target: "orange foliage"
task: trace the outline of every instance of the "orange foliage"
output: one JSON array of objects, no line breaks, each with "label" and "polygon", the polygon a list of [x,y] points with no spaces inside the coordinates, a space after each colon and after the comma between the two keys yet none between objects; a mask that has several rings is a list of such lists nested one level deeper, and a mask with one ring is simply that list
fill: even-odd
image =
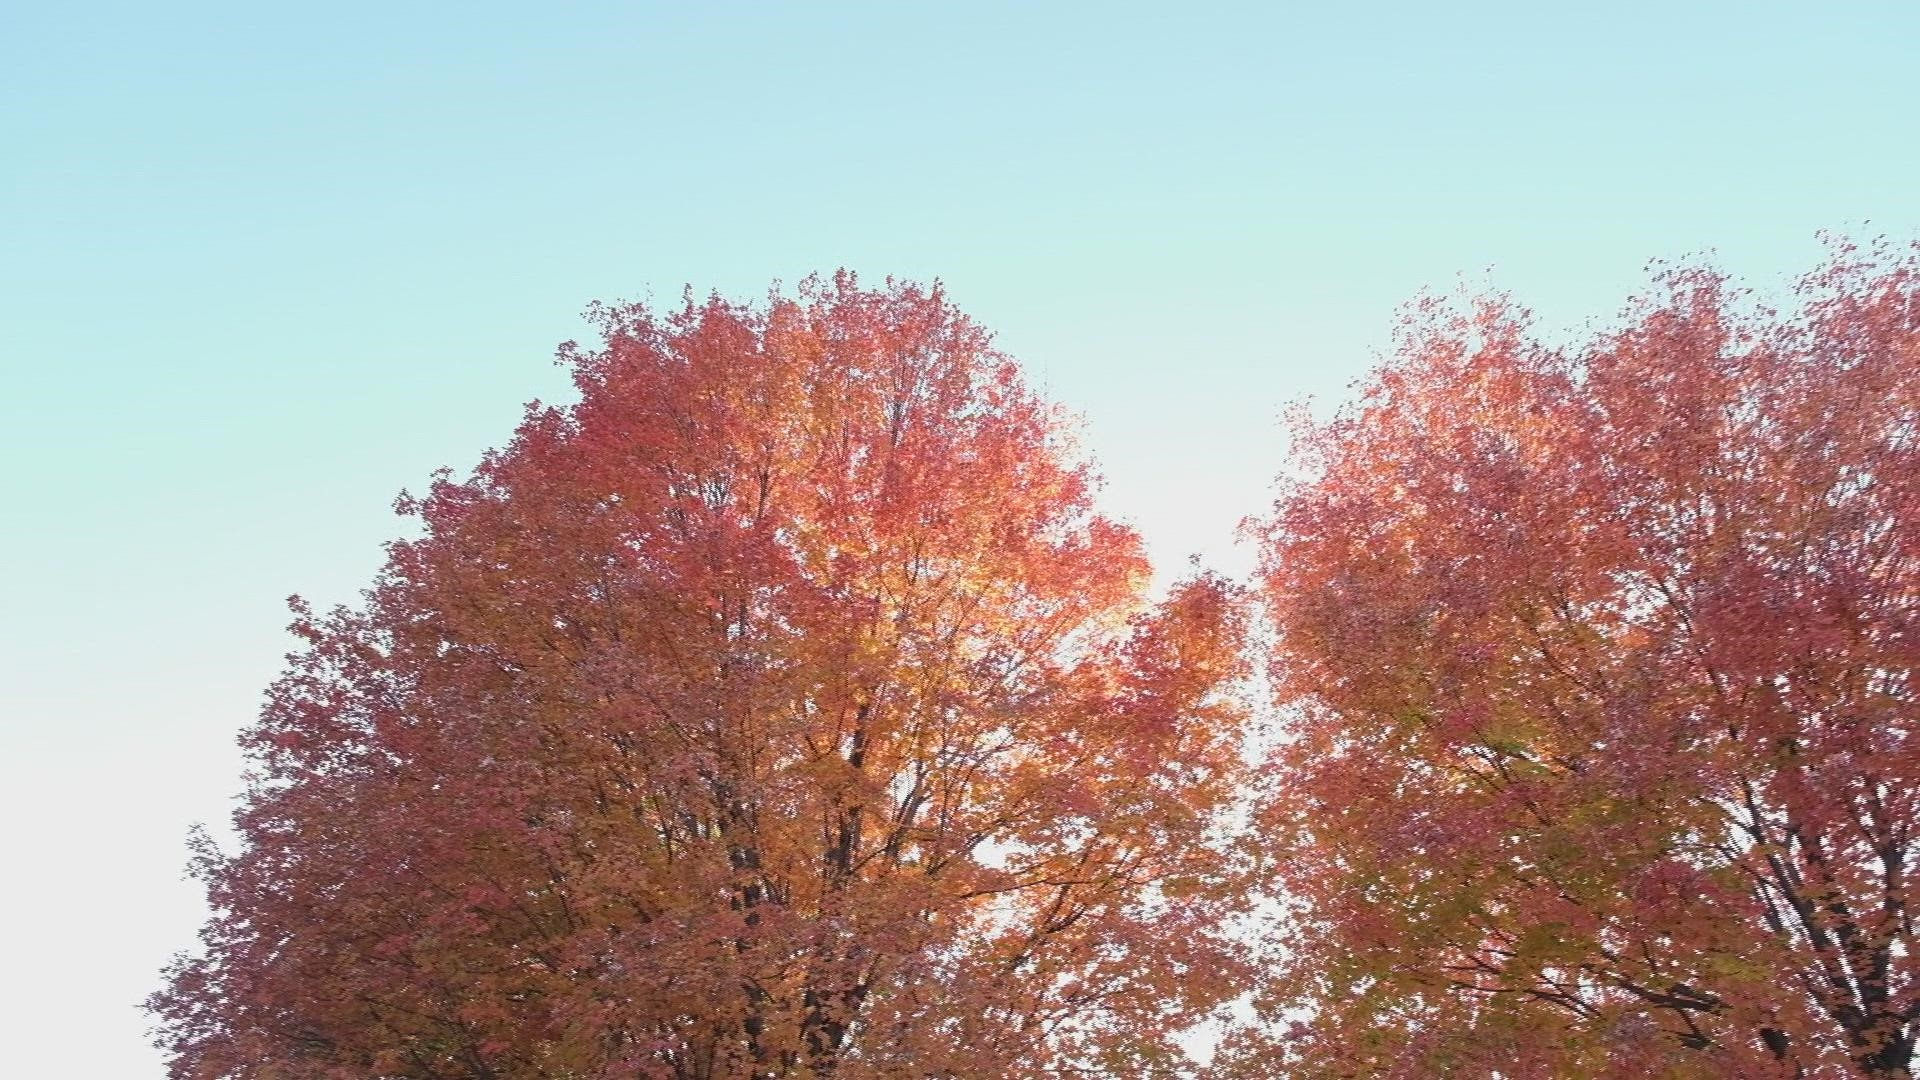
[{"label": "orange foliage", "polygon": [[1424,1077],[1908,1077],[1920,1008],[1914,917],[1920,793],[1920,255],[1846,249],[1799,288],[1804,309],[1787,316],[1755,308],[1715,272],[1680,268],[1629,311],[1624,329],[1576,350],[1550,349],[1527,336],[1525,314],[1495,300],[1462,314],[1431,304],[1412,313],[1396,358],[1373,379],[1359,408],[1303,433],[1321,471],[1287,492],[1267,525],[1262,591],[1282,635],[1272,669],[1294,718],[1263,821],[1296,922],[1268,1008],[1303,1021],[1251,1066],[1257,1075]]},{"label": "orange foliage", "polygon": [[604,349],[566,348],[582,397],[574,408],[531,408],[510,447],[402,506],[425,524],[422,538],[398,543],[363,608],[298,617],[305,640],[248,739],[259,771],[239,816],[244,848],[202,863],[216,911],[202,957],[182,959],[153,1003],[175,1077],[1019,1077],[1073,1069],[1140,1076],[1180,1058],[1176,1036],[1230,993],[1240,970],[1219,929],[1238,901],[1215,819],[1238,785],[1240,712],[1222,689],[1241,672],[1241,621],[1235,589],[1209,577],[1184,582],[1156,609],[1142,602],[1148,571],[1134,533],[1097,515],[1061,422],[942,295],[902,284],[867,292],[844,274],[758,309],[715,299],[661,317],[641,306],[598,309]]}]

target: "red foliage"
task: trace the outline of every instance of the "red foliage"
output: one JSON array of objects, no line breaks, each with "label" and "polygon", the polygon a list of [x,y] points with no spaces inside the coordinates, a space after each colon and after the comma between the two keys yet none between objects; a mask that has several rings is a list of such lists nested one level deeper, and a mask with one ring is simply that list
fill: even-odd
[{"label": "red foliage", "polygon": [[1801,287],[1798,313],[1758,311],[1712,271],[1676,269],[1628,313],[1624,329],[1576,350],[1554,350],[1528,338],[1524,313],[1495,300],[1462,315],[1432,304],[1413,312],[1395,359],[1374,377],[1359,408],[1303,434],[1321,472],[1287,492],[1267,527],[1262,590],[1282,633],[1273,669],[1294,721],[1264,820],[1297,921],[1270,1005],[1316,1017],[1255,1069],[1335,1076],[1909,1076],[1920,1012],[1913,919],[1920,792],[1920,255],[1844,249]]},{"label": "red foliage", "polygon": [[1240,968],[1221,941],[1221,917],[1239,903],[1211,830],[1238,782],[1240,711],[1221,690],[1241,670],[1241,622],[1235,590],[1211,578],[1185,582],[1156,610],[1142,604],[1147,572],[1135,534],[1096,515],[1060,421],[937,290],[863,291],[845,274],[758,310],[716,299],[661,317],[640,306],[600,309],[604,349],[565,349],[583,398],[572,409],[532,408],[510,447],[403,507],[425,523],[423,538],[399,543],[362,609],[299,615],[305,641],[248,740],[259,771],[238,820],[245,847],[203,867],[218,915],[152,1002],[176,1077],[1027,1076],[1078,1068],[1137,1075],[1179,1057],[1176,1035],[1228,993]]}]

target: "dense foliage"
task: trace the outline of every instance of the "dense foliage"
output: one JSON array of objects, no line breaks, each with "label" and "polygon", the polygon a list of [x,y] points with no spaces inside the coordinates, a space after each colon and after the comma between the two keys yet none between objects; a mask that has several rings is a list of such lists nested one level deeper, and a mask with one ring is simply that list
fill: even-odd
[{"label": "dense foliage", "polygon": [[152,1002],[175,1077],[628,1077],[1145,1075],[1181,1057],[1176,1038],[1242,981],[1220,927],[1240,900],[1215,837],[1217,813],[1239,787],[1241,713],[1222,691],[1243,665],[1235,589],[1203,576],[1147,607],[1148,571],[1136,535],[1092,512],[1089,477],[1058,418],[936,289],[862,290],[845,274],[757,308],[715,299],[663,316],[637,305],[599,310],[604,348],[564,350],[582,397],[572,408],[531,408],[514,441],[462,482],[446,477],[402,509],[421,519],[360,607],[298,617],[305,641],[248,738],[259,771],[237,819],[244,844],[234,855],[202,852],[216,917]]},{"label": "dense foliage", "polygon": [[1920,1003],[1914,920],[1920,780],[1920,266],[1911,254],[1846,250],[1800,286],[1798,312],[1763,310],[1706,269],[1671,270],[1614,332],[1576,349],[1547,348],[1529,335],[1525,314],[1496,299],[1465,311],[1433,303],[1412,312],[1396,355],[1341,418],[1302,432],[1318,473],[1287,491],[1267,525],[1261,591],[1282,635],[1272,670],[1295,719],[1263,821],[1294,916],[1283,968],[1266,1005],[1291,1031],[1253,1057],[1255,1075],[1428,1077],[1881,1077],[1910,1075]]},{"label": "dense foliage", "polygon": [[[1612,331],[1576,347],[1547,346],[1505,298],[1410,308],[1396,350],[1345,413],[1298,429],[1302,471],[1261,523],[1257,593],[1273,633],[1250,638],[1240,589],[1203,574],[1150,605],[1139,538],[1096,513],[1070,428],[937,290],[809,280],[796,298],[597,308],[602,347],[566,347],[580,402],[531,409],[510,446],[401,507],[420,521],[359,607],[297,615],[304,641],[247,739],[256,764],[233,854],[199,853],[216,916],[151,1003],[175,1078],[1120,1077],[1192,1074],[1183,1033],[1245,994],[1259,1019],[1227,1037],[1213,1071],[1243,1077],[1909,1078],[1920,1028],[1914,911],[1920,834],[1920,252],[1841,247],[1778,313],[1698,266],[1667,270]],[[1265,773],[1247,768],[1238,696],[1252,659],[1266,659],[1279,706]],[[1264,854],[1282,932],[1250,941],[1244,841]]]}]

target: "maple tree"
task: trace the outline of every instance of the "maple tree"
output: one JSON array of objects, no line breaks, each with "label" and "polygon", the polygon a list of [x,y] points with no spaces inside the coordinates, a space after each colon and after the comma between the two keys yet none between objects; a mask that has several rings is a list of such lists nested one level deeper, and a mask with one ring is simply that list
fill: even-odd
[{"label": "maple tree", "polygon": [[1920,252],[1838,245],[1831,261],[1798,284],[1794,311],[1770,311],[1708,267],[1667,268],[1618,329],[1577,347],[1548,347],[1530,333],[1528,314],[1505,299],[1413,305],[1395,351],[1356,405],[1328,423],[1300,425],[1313,465],[1264,522],[1261,594],[1280,632],[1271,671],[1291,717],[1261,818],[1293,924],[1264,1005],[1284,1034],[1242,1056],[1253,1075],[1426,1077],[1887,1077],[1911,1075],[1920,1005],[1914,921],[1920,758]]},{"label": "maple tree", "polygon": [[297,614],[303,640],[246,741],[255,763],[234,854],[200,851],[215,916],[151,1002],[174,1077],[629,1077],[1147,1075],[1182,1063],[1178,1035],[1230,994],[1243,967],[1219,928],[1240,901],[1216,819],[1240,783],[1241,604],[1234,586],[1200,575],[1147,605],[1148,569],[1135,533],[1098,515],[1068,425],[940,292],[901,283],[866,291],[845,273],[758,306],[709,299],[663,315],[641,305],[596,308],[604,347],[562,349],[582,396],[569,408],[531,406],[513,441],[461,482],[447,475],[400,508],[421,520],[358,607]]}]

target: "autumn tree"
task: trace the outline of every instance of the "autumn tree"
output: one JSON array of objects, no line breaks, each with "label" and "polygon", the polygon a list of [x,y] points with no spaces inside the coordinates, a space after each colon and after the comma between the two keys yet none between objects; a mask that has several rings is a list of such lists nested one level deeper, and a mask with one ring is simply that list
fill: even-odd
[{"label": "autumn tree", "polygon": [[356,608],[297,614],[303,640],[246,741],[257,769],[237,818],[241,847],[200,857],[215,916],[151,1003],[176,1078],[992,1077],[1155,1074],[1181,1063],[1178,1034],[1230,993],[1237,965],[1218,928],[1235,898],[1215,819],[1237,784],[1239,711],[1224,689],[1239,672],[1242,622],[1233,588],[1202,576],[1145,605],[1148,570],[1136,534],[1096,514],[1070,430],[940,292],[902,284],[864,291],[845,273],[757,306],[712,299],[662,315],[642,305],[597,308],[603,347],[562,349],[581,396],[571,408],[531,407],[510,446],[400,507],[421,522]]},{"label": "autumn tree", "polygon": [[1575,348],[1543,345],[1509,301],[1415,305],[1395,351],[1353,409],[1301,432],[1313,466],[1266,521],[1261,593],[1280,631],[1272,670],[1291,721],[1262,823],[1293,911],[1267,1008],[1289,1030],[1247,1066],[1257,1075],[1425,1077],[1909,1077],[1920,1005],[1914,921],[1920,751],[1920,255],[1845,247],[1796,289],[1793,311],[1771,311],[1706,267],[1668,269],[1613,331]]}]

